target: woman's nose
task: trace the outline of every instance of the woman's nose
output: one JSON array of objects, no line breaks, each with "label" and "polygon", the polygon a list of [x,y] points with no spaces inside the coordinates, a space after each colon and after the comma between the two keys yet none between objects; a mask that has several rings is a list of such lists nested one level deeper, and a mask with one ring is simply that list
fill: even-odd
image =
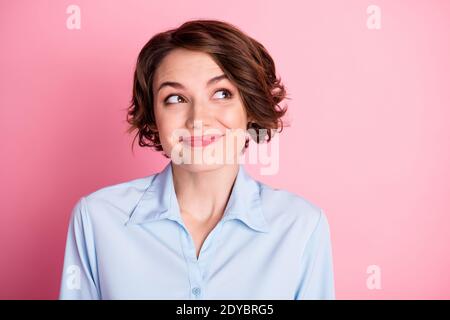
[{"label": "woman's nose", "polygon": [[196,104],[193,104],[191,109],[189,113],[189,116],[187,120],[187,127],[191,129],[199,128],[204,127],[209,125],[211,120],[211,115],[206,104],[198,103],[194,103]]}]

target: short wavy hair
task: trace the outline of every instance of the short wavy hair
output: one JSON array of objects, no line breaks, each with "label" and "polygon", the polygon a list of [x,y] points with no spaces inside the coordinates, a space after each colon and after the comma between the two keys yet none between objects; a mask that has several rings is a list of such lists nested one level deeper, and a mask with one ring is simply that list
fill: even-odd
[{"label": "short wavy hair", "polygon": [[[137,137],[141,147],[151,147],[158,151],[163,151],[156,126],[153,99],[152,85],[155,72],[163,59],[170,51],[180,48],[208,53],[230,80],[238,88],[248,117],[253,120],[246,125],[255,143],[269,142],[274,134],[274,130],[283,130],[283,123],[282,118],[287,110],[287,105],[282,109],[278,104],[285,99],[288,99],[285,87],[277,77],[274,61],[262,44],[246,34],[233,25],[224,21],[200,19],[185,22],[177,28],[156,34],[143,47],[138,56],[134,73],[132,96],[127,112],[127,121],[130,126],[126,132],[137,131],[132,142],[132,149]],[[249,141],[247,137],[244,149],[248,147]]]}]

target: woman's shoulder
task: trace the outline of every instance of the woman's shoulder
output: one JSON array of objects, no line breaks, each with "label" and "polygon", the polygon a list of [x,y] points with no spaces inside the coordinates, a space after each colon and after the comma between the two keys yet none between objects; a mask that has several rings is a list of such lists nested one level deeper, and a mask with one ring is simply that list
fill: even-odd
[{"label": "woman's shoulder", "polygon": [[113,184],[107,185],[84,195],[80,197],[76,206],[83,208],[89,219],[100,220],[113,216],[122,218],[121,220],[125,219],[129,216],[130,212],[151,184],[157,173],[155,173],[150,175],[132,179]]},{"label": "woman's shoulder", "polygon": [[297,193],[286,189],[276,188],[260,182],[261,188],[261,204],[265,216],[268,221],[276,224],[277,222],[285,224],[289,227],[293,223],[300,225],[302,228],[306,228],[311,231],[316,228],[319,224],[328,224],[328,220],[324,211],[318,204]]},{"label": "woman's shoulder", "polygon": [[157,174],[152,174],[152,175],[141,177],[104,186],[93,191],[94,192],[89,193],[84,196],[87,200],[111,201],[118,200],[122,200],[130,197],[142,195],[142,194],[149,186],[156,175]]}]

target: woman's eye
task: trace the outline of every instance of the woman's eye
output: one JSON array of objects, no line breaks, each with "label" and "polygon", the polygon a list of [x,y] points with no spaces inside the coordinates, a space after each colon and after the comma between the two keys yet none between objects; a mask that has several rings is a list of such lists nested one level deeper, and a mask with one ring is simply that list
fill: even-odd
[{"label": "woman's eye", "polygon": [[[165,105],[166,104],[173,104],[182,103],[185,101],[184,98],[179,95],[173,94],[169,96],[164,100]],[[231,99],[233,95],[228,89],[221,89],[217,90],[214,96],[215,97],[219,99]]]},{"label": "woman's eye", "polygon": [[231,92],[229,90],[225,89],[219,89],[214,96],[216,96],[218,92],[219,93],[223,93],[219,95],[219,97],[224,95],[222,94],[225,93],[225,97],[223,98],[227,99],[230,99],[232,96]]},{"label": "woman's eye", "polygon": [[182,102],[181,100],[180,102],[180,98],[182,101],[183,99],[181,96],[177,95],[171,95],[165,99],[164,102],[167,104],[174,104]]}]

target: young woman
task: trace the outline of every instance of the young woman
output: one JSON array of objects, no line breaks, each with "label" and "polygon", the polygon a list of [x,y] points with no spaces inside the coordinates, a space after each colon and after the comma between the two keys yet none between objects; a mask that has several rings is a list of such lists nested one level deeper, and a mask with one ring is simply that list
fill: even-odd
[{"label": "young woman", "polygon": [[[322,209],[294,193],[273,188],[250,177],[237,159],[244,153],[251,137],[258,143],[268,143],[282,123],[280,118],[286,113],[277,106],[286,96],[285,88],[276,76],[274,63],[264,46],[231,24],[215,20],[187,21],[178,28],[157,34],[144,46],[139,55],[134,76],[133,98],[127,114],[131,132],[135,130],[141,146],[152,147],[171,160],[162,171],[156,174],[103,188],[80,198],[73,210],[68,233],[60,295],[60,299],[334,299],[333,265],[328,221]],[[208,153],[214,161],[206,161],[196,156]],[[226,158],[234,161],[218,161]]]}]

